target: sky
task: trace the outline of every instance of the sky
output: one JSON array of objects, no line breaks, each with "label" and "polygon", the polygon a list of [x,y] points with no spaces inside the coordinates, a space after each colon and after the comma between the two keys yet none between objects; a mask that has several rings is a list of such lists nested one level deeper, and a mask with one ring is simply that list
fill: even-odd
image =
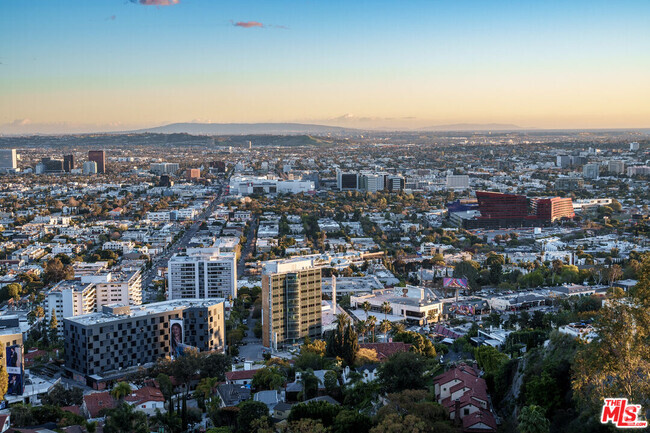
[{"label": "sky", "polygon": [[412,128],[461,123],[502,123],[534,128],[650,128],[650,1],[460,0],[292,0],[1,0],[0,5],[0,133],[52,133],[126,130],[178,122],[304,122],[367,128]]}]

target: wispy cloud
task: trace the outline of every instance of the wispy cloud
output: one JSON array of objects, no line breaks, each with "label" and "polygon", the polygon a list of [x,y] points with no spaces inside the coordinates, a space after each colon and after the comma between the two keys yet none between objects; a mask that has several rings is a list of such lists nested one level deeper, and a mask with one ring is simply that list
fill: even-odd
[{"label": "wispy cloud", "polygon": [[106,20],[108,20],[112,21],[116,20],[116,15],[112,15],[106,18]]},{"label": "wispy cloud", "polygon": [[253,21],[247,21],[245,22],[241,21],[237,22],[233,22],[231,21],[233,25],[237,27],[248,28],[253,28],[255,27],[264,28],[264,26],[261,22]]},{"label": "wispy cloud", "polygon": [[234,26],[248,29],[249,28],[266,28],[281,29],[288,30],[289,27],[282,25],[264,24],[260,22],[256,21],[236,21],[230,20],[230,23]]},{"label": "wispy cloud", "polygon": [[181,1],[179,0],[130,0],[132,4],[133,3],[134,3],[147,6],[171,6],[179,3]]}]

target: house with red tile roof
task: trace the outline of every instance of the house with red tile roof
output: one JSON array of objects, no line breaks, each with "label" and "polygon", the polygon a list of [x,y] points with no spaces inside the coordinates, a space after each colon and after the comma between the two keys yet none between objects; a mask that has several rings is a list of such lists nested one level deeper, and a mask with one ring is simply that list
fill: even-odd
[{"label": "house with red tile roof", "polygon": [[233,384],[246,385],[251,383],[253,377],[258,370],[254,369],[250,369],[248,370],[241,370],[226,372],[225,375],[227,384]]},{"label": "house with red tile roof", "polygon": [[150,386],[146,386],[132,391],[130,395],[124,398],[125,401],[133,406],[135,410],[141,411],[149,415],[154,415],[156,411],[165,412],[165,400],[163,394],[159,389]]},{"label": "house with red tile roof", "polygon": [[117,404],[116,400],[111,396],[109,392],[97,392],[95,393],[87,394],[83,396],[83,401],[81,410],[84,416],[89,419],[103,418],[102,410],[115,408]]},{"label": "house with red tile roof", "polygon": [[488,397],[486,381],[480,377],[477,370],[464,364],[462,364],[434,378],[434,391],[436,400],[448,410],[451,419],[456,420],[457,425],[463,425],[463,432],[472,432],[476,431],[487,432],[496,431],[496,421],[488,406]]},{"label": "house with red tile roof", "polygon": [[405,352],[409,351],[412,345],[402,342],[381,342],[379,343],[360,343],[360,348],[370,349],[376,351],[380,362],[384,361],[392,355],[401,352]]}]

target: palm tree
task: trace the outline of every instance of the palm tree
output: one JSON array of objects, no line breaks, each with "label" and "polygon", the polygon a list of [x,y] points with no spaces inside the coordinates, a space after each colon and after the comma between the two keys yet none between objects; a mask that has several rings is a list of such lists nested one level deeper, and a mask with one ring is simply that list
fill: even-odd
[{"label": "palm tree", "polygon": [[361,306],[365,313],[367,319],[368,313],[371,309],[371,304],[367,301],[366,301],[362,303]]},{"label": "palm tree", "polygon": [[130,385],[128,383],[124,382],[119,382],[111,391],[111,396],[117,400],[121,401],[126,397],[130,395],[132,390]]},{"label": "palm tree", "polygon": [[358,333],[362,335],[363,342],[365,342],[365,334],[367,331],[367,326],[366,321],[362,320],[361,320],[359,321],[358,321],[356,326],[357,330]]},{"label": "palm tree", "polygon": [[380,324],[380,326],[379,327],[381,332],[384,333],[384,341],[387,341],[387,333],[391,328],[391,322],[387,320],[383,320]]},{"label": "palm tree", "polygon": [[384,301],[381,307],[381,311],[384,313],[385,317],[384,321],[385,320],[387,320],[387,314],[391,312],[392,310],[391,304],[387,301]]},{"label": "palm tree", "polygon": [[373,337],[373,342],[375,342],[375,327],[377,320],[375,316],[371,315],[369,315],[366,321],[369,329],[372,331]]},{"label": "palm tree", "polygon": [[401,322],[393,322],[391,326],[392,326],[392,330],[393,334],[404,332],[406,328],[405,329],[405,325]]}]

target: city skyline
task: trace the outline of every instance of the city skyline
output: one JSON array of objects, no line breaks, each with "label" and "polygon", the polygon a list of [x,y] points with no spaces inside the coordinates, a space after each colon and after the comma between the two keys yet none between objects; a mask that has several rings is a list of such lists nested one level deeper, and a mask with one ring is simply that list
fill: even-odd
[{"label": "city skyline", "polygon": [[641,1],[552,3],[546,2],[394,2],[272,2],[250,1],[231,3],[182,0],[144,0],[125,2],[8,2],[1,7],[0,38],[8,42],[0,53],[0,134],[122,131],[180,122],[250,123],[261,122],[295,122],[345,126],[364,129],[411,129],[459,123],[497,123],[544,129],[650,128],[650,57],[641,55],[650,50],[650,4]]}]

